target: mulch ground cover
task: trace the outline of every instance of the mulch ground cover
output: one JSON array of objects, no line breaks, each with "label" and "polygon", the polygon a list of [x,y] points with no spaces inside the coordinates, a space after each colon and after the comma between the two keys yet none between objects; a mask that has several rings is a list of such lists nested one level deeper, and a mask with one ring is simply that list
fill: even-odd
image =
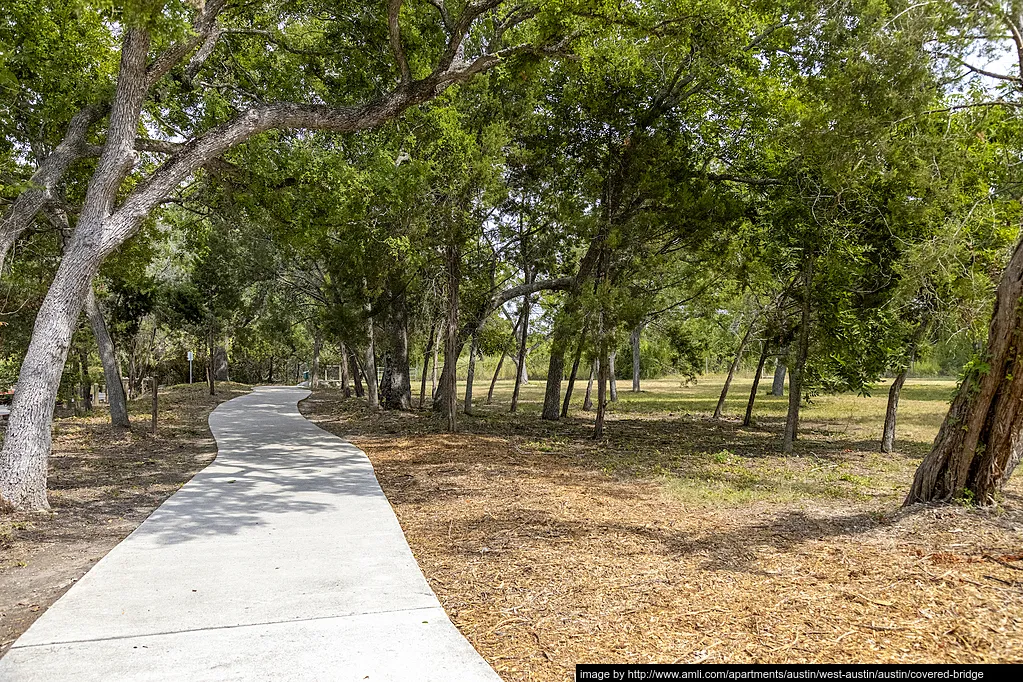
[{"label": "mulch ground cover", "polygon": [[[528,417],[461,417],[462,433],[442,434],[442,421],[427,413],[368,413],[360,403],[325,389],[301,404],[302,411],[322,427],[350,439],[367,452],[423,571],[455,624],[505,680],[568,680],[576,663],[817,662],[1023,662],[1023,502],[1018,481],[1011,482],[1000,508],[985,511],[958,506],[899,508],[916,460],[886,467],[872,479],[876,455],[840,441],[825,426],[808,423],[800,458],[773,454],[782,423],[764,419],[752,433],[693,414],[641,420],[618,417],[606,442],[592,442],[585,417],[553,425]],[[711,434],[742,434],[722,456],[719,443],[693,450]]]}]

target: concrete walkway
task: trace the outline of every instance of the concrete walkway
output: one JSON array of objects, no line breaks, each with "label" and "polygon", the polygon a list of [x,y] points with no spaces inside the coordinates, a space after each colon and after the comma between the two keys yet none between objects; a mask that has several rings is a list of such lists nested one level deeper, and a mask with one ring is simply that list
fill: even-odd
[{"label": "concrete walkway", "polygon": [[300,415],[295,404],[309,392],[293,388],[258,388],[251,394],[220,405],[209,419],[220,449],[216,460],[177,492],[65,594],[0,658],[0,681],[32,680],[331,680],[500,681],[497,675],[452,625],[416,564],[395,516],[377,482],[370,462],[362,451],[314,426]]}]

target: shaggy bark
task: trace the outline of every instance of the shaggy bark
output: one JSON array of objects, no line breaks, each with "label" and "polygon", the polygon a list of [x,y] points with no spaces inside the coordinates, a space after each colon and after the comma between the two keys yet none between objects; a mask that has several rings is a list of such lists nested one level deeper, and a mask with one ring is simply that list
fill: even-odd
[{"label": "shaggy bark", "polygon": [[386,319],[387,343],[387,358],[381,389],[381,397],[385,408],[407,411],[412,409],[412,403],[407,322],[405,313],[404,302],[399,299]]},{"label": "shaggy bark", "polygon": [[106,326],[104,318],[91,286],[86,295],[85,308],[99,351],[100,358],[102,363],[111,423],[114,427],[131,428],[127,410],[126,399],[115,348]]},{"label": "shaggy bark", "polygon": [[456,245],[448,245],[445,249],[447,276],[448,302],[444,332],[445,355],[436,399],[434,403],[434,409],[443,413],[447,420],[447,432],[454,433],[457,428],[456,418],[457,412],[457,383],[456,376],[457,362],[461,349],[459,341],[459,299],[461,275],[461,253]]},{"label": "shaggy bark", "polygon": [[905,503],[945,501],[966,497],[979,504],[992,504],[1019,462],[1023,447],[1023,354],[1023,241],[1017,246],[996,290],[996,299],[989,330],[984,366],[969,373],[963,380],[930,451],[919,466]]}]

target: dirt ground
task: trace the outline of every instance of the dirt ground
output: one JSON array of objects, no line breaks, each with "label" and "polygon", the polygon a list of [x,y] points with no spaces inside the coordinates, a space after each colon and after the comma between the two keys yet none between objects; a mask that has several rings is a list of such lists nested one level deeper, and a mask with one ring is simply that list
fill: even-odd
[{"label": "dirt ground", "polygon": [[97,561],[139,525],[160,504],[216,456],[216,446],[207,424],[208,415],[218,403],[248,392],[248,386],[220,382],[217,396],[209,396],[205,384],[175,386],[160,390],[159,430],[155,437],[149,432],[151,399],[147,396],[129,405],[134,426],[131,432],[110,428],[105,409],[99,408],[90,417],[56,419],[53,431],[53,451],[49,465],[48,487],[51,512],[0,514],[0,657],[18,636]]},{"label": "dirt ground", "polygon": [[947,406],[948,384],[915,384],[907,392],[903,453],[882,457],[868,436],[883,418],[883,398],[838,397],[807,410],[804,435],[794,456],[777,455],[782,422],[768,403],[753,427],[744,430],[735,418],[715,423],[708,418],[719,384],[683,390],[667,384],[619,403],[604,442],[589,439],[592,416],[579,412],[557,425],[537,420],[542,385],[529,387],[521,415],[508,416],[505,397],[461,420],[461,434],[441,434],[441,422],[427,413],[369,415],[360,403],[324,389],[301,404],[302,410],[322,427],[352,440],[367,452],[423,570],[456,625],[505,680],[568,680],[577,663],[632,662],[1023,662],[1023,498],[1018,479],[1011,483],[999,508],[984,510],[954,506],[899,509],[902,495]]}]

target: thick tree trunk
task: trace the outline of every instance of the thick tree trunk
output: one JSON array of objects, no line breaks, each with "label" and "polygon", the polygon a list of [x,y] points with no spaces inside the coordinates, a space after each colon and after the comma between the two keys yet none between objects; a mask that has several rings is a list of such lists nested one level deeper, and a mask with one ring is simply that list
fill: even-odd
[{"label": "thick tree trunk", "polygon": [[453,433],[457,430],[456,418],[457,412],[457,363],[461,348],[458,337],[459,305],[459,292],[461,276],[461,259],[458,247],[449,244],[446,248],[446,256],[448,295],[448,306],[445,323],[444,333],[445,349],[444,360],[436,399],[434,403],[434,409],[443,413],[447,420],[447,431]]},{"label": "thick tree trunk", "polygon": [[423,366],[421,377],[421,384],[419,400],[419,409],[422,409],[425,403],[425,395],[427,376],[430,362],[431,350],[435,344],[436,323],[433,323],[430,330],[429,339],[424,349]]},{"label": "thick tree trunk", "polygon": [[565,396],[562,407],[561,416],[567,418],[574,388],[574,384],[577,378],[582,355],[585,344],[585,330],[580,336],[566,388]]},{"label": "thick tree trunk", "polygon": [[552,344],[547,375],[544,404],[541,416],[544,420],[556,421],[560,418],[561,400],[561,385],[564,374],[566,344],[564,338],[556,332]]},{"label": "thick tree trunk", "polygon": [[98,348],[101,361],[103,367],[107,401],[112,425],[121,428],[131,428],[127,410],[126,399],[115,348],[107,329],[103,315],[91,287],[86,293],[85,308]]},{"label": "thick tree trunk", "polygon": [[785,358],[789,349],[783,349],[776,363],[773,378],[771,395],[775,397],[784,397],[785,380],[787,368],[785,362]]},{"label": "thick tree trunk", "polygon": [[736,370],[741,360],[742,354],[752,334],[754,327],[754,320],[751,321],[737,348],[733,361],[730,365],[728,373],[713,415],[714,419],[720,419],[723,414],[723,410],[727,395]]},{"label": "thick tree trunk", "polygon": [[350,368],[348,355],[348,351],[345,344],[341,342],[339,349],[341,358],[340,371],[340,379],[342,395],[346,399],[351,397],[350,378]]},{"label": "thick tree trunk", "polygon": [[362,368],[354,351],[352,351],[353,378],[355,395],[357,398],[361,398],[365,397],[365,393],[362,381]]},{"label": "thick tree trunk", "polygon": [[226,346],[218,345],[214,351],[214,376],[217,381],[229,381],[229,367],[228,356]]},{"label": "thick tree trunk", "polygon": [[752,415],[763,370],[770,351],[770,344],[765,338],[754,378],[743,422],[743,426],[750,426],[752,419]]},{"label": "thick tree trunk", "polygon": [[632,352],[632,391],[637,393],[641,391],[641,357],[640,344],[643,325],[639,325],[631,332],[630,341]]},{"label": "thick tree trunk", "polygon": [[592,390],[594,380],[599,372],[600,363],[599,358],[594,358],[594,359],[590,372],[584,397],[583,407],[583,411],[590,411],[593,409]]},{"label": "thick tree trunk", "polygon": [[1023,358],[1023,261],[1023,241],[1017,245],[997,288],[984,362],[987,371],[974,370],[964,378],[931,449],[920,465],[905,503],[944,501],[964,498],[981,505],[992,504],[1019,462],[1023,448]]},{"label": "thick tree trunk", "polygon": [[467,374],[465,390],[464,406],[463,410],[465,414],[469,415],[473,414],[472,408],[473,388],[477,350],[477,336],[474,334],[471,338],[470,348],[468,360]]},{"label": "thick tree trunk", "polygon": [[322,336],[319,328],[315,328],[313,332],[313,352],[311,365],[310,384],[310,389],[315,390],[319,388],[320,374],[320,364],[322,344]]},{"label": "thick tree trunk", "polygon": [[488,405],[492,404],[494,390],[506,355],[503,351],[492,378],[488,392],[486,403]]},{"label": "thick tree trunk", "polygon": [[529,380],[525,370],[528,336],[530,307],[530,297],[528,293],[523,298],[523,305],[519,323],[520,333],[520,340],[517,357],[516,368],[516,374],[510,408],[510,412],[514,413],[517,409],[521,385]]},{"label": "thick tree trunk", "polygon": [[381,389],[381,397],[385,408],[407,411],[412,409],[412,402],[407,324],[403,301],[397,301],[395,307],[387,317],[388,357]]},{"label": "thick tree trunk", "polygon": [[808,354],[813,270],[813,258],[807,257],[803,273],[803,290],[800,326],[796,362],[793,368],[789,383],[789,398],[787,418],[783,438],[783,452],[790,453],[794,451],[794,442],[797,438],[799,425],[799,413],[801,405],[803,382]]}]

